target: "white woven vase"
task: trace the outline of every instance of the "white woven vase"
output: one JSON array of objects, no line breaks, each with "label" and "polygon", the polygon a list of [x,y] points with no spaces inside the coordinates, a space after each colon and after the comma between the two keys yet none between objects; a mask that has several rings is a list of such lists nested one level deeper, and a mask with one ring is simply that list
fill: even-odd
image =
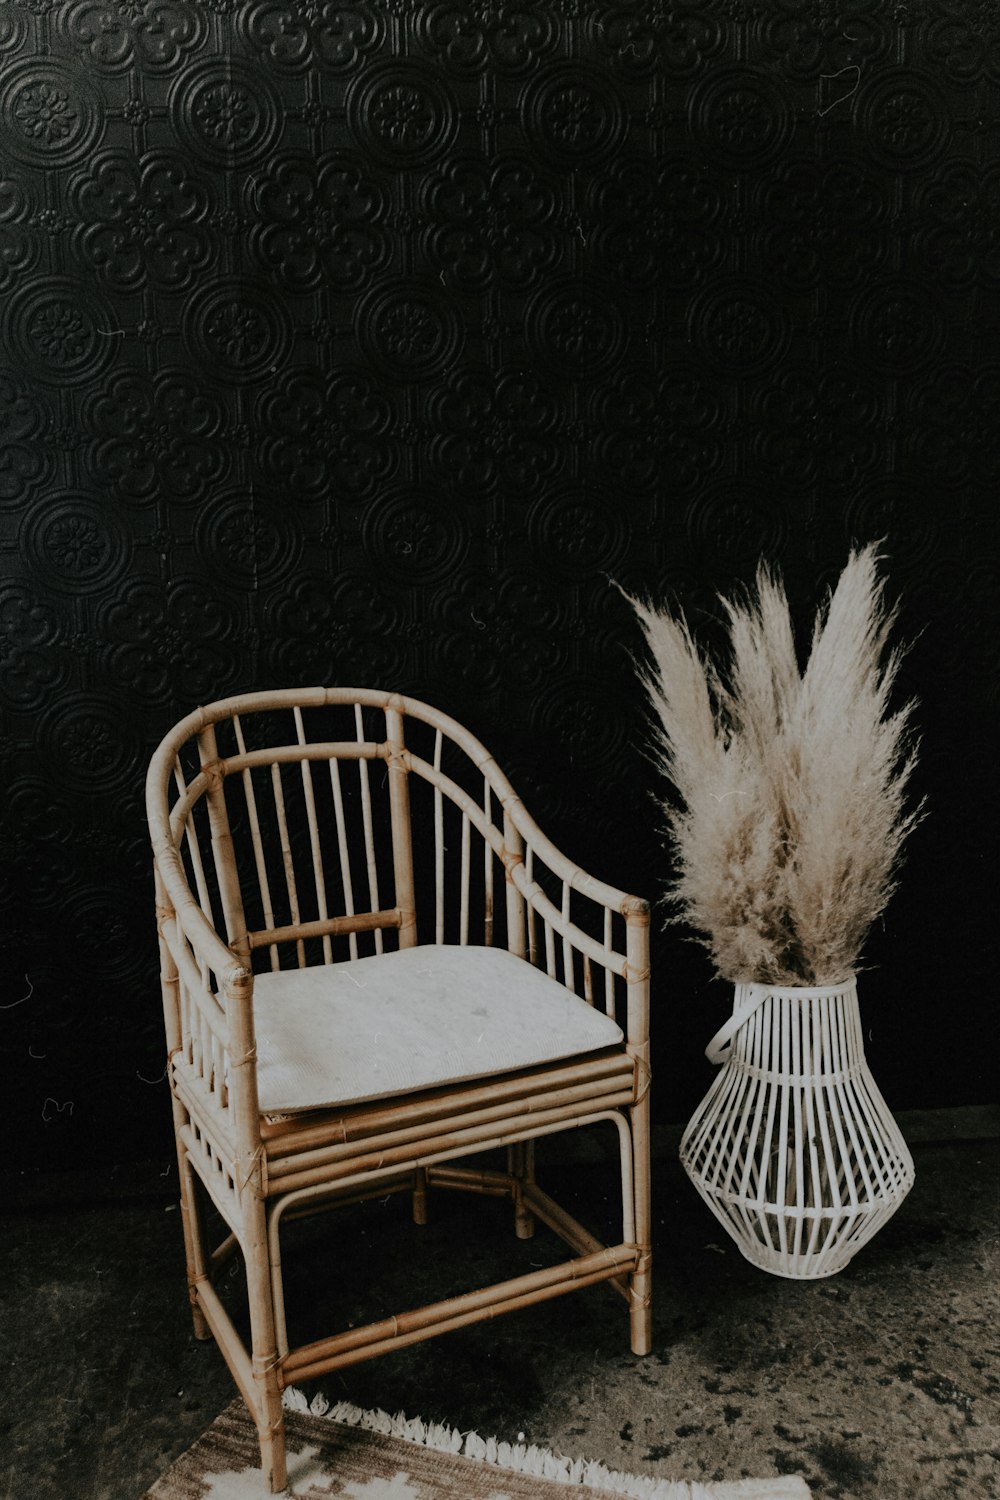
[{"label": "white woven vase", "polygon": [[694,1184],[747,1259],[763,1270],[792,1279],[817,1279],[838,1273],[895,1212],[915,1180],[912,1158],[872,1076],[865,1057],[854,977],[840,985],[811,988],[737,984],[733,1015],[705,1050],[711,1061],[725,1065],[686,1128],[680,1146],[681,1159]]}]

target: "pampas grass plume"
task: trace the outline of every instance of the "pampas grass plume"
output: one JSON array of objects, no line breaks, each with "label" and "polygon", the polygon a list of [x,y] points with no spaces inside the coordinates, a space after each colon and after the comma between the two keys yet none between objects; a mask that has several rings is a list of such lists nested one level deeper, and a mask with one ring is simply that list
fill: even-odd
[{"label": "pampas grass plume", "polygon": [[906,807],[906,790],[916,757],[911,733],[912,703],[889,712],[900,653],[886,650],[896,610],[886,608],[876,543],[852,552],[826,607],[817,614],[806,670],[800,672],[787,599],[780,578],[763,565],[758,570],[754,595],[721,601],[729,624],[730,659],[722,671],[700,652],[685,619],[631,599],[648,644],[650,664],[640,669],[655,716],[654,755],[674,793],[663,801],[666,829],[676,856],[676,875],[669,889],[676,920],[688,922],[709,949],[718,973],[730,981],[809,986],[839,983],[856,969],[867,933],[893,893],[903,843],[923,811]]}]

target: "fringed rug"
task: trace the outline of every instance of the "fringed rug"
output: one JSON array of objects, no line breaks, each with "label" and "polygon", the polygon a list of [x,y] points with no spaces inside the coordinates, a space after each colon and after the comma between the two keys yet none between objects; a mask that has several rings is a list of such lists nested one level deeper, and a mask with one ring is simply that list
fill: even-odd
[{"label": "fringed rug", "polygon": [[[625,1495],[642,1500],[809,1500],[810,1490],[799,1476],[705,1484],[628,1475],[585,1460],[563,1458],[534,1446],[514,1445],[380,1412],[364,1412],[343,1402],[327,1411],[324,1404],[309,1406],[299,1391],[288,1391],[285,1398],[290,1500],[322,1500],[339,1496],[349,1500],[571,1500],[608,1500]],[[230,1405],[174,1466],[147,1491],[144,1500],[270,1500],[260,1472],[256,1432],[241,1400]]]}]

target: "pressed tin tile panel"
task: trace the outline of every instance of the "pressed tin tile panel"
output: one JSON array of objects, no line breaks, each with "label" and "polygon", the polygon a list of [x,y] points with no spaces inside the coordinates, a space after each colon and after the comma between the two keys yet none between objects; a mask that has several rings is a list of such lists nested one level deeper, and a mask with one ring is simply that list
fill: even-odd
[{"label": "pressed tin tile panel", "polygon": [[[253,685],[318,681],[394,684],[451,710],[487,741],[544,827],[599,874],[655,892],[664,880],[627,606],[611,585],[677,600],[701,622],[764,555],[783,566],[802,631],[853,541],[883,537],[908,655],[903,686],[922,697],[922,789],[932,800],[865,979],[870,1060],[896,1108],[980,1101],[987,1083],[970,1042],[992,1023],[980,965],[988,944],[989,814],[996,804],[984,746],[996,712],[1000,16],[991,0],[703,0],[339,4],[326,0],[11,0],[0,4],[0,754],[3,776],[4,1045],[28,1160],[87,1152],[113,1122],[132,1118],[136,1153],[162,1147],[166,1118],[141,782],[150,747],[193,703]],[[700,1050],[728,1002],[695,948],[658,934],[658,1114],[679,1120],[703,1090]]]}]

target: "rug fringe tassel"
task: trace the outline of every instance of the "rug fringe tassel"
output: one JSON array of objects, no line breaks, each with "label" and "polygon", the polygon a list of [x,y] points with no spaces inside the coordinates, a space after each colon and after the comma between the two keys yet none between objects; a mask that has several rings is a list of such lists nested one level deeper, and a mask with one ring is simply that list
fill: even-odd
[{"label": "rug fringe tassel", "polygon": [[449,1426],[376,1410],[365,1410],[345,1401],[332,1405],[319,1393],[310,1403],[302,1391],[290,1386],[284,1393],[283,1401],[288,1410],[328,1418],[340,1423],[408,1441],[448,1454],[459,1455],[506,1470],[574,1485],[584,1484],[641,1500],[713,1500],[713,1490],[695,1481],[674,1481],[624,1474],[595,1461],[567,1458],[535,1445],[512,1444],[492,1437],[485,1439],[473,1431],[464,1434]]}]

